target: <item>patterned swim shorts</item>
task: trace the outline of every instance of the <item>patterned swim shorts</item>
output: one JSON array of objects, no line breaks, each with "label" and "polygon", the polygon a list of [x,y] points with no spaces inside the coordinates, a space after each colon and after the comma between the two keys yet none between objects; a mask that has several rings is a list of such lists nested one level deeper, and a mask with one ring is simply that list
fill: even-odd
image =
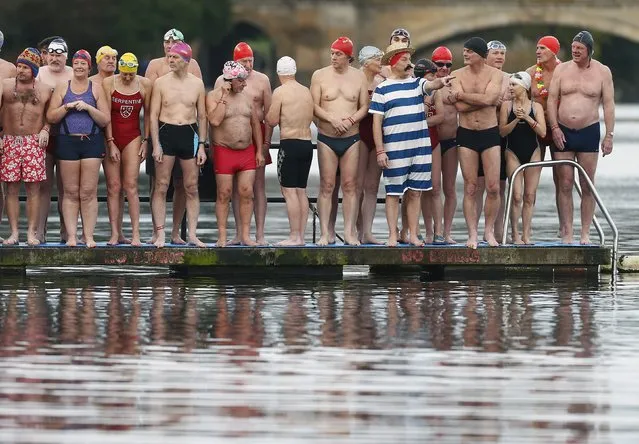
[{"label": "patterned swim shorts", "polygon": [[2,150],[2,154],[0,157],[0,181],[5,182],[40,182],[46,180],[45,150],[39,146],[39,135],[18,136],[6,135],[3,137]]}]

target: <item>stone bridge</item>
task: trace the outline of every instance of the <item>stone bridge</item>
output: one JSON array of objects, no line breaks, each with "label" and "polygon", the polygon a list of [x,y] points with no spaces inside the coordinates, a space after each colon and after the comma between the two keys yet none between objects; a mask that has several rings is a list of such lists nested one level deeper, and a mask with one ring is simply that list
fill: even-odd
[{"label": "stone bridge", "polygon": [[340,2],[323,0],[233,0],[234,24],[249,24],[260,30],[274,43],[274,59],[288,54],[297,60],[299,72],[302,78],[309,79],[312,71],[329,63],[329,45],[337,36],[344,35],[350,36],[358,48],[369,43],[384,49],[393,28],[405,26],[411,33],[413,46],[418,49],[460,34],[515,25],[555,25],[582,28],[611,34],[639,43],[639,0],[485,0],[473,2],[464,0],[354,0]]}]

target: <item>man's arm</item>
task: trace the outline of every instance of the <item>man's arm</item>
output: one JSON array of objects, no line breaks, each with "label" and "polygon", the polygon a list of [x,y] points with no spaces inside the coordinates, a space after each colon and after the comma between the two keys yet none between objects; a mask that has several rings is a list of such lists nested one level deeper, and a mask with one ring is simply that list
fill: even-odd
[{"label": "man's arm", "polygon": [[365,75],[363,72],[359,71],[361,82],[359,94],[359,102],[360,106],[358,110],[350,117],[354,122],[360,122],[368,113],[369,102],[368,93],[367,80]]},{"label": "man's arm", "polygon": [[604,121],[606,129],[606,133],[601,144],[603,155],[611,154],[612,150],[612,146],[614,127],[615,117],[614,86],[611,72],[608,67],[602,66],[604,72],[604,76],[602,88],[602,97],[604,116]]},{"label": "man's arm", "polygon": [[199,166],[203,165],[206,161],[205,145],[208,125],[207,118],[205,100],[205,90],[203,82],[199,79],[199,90],[197,104],[198,135],[198,144],[196,158],[197,165]]},{"label": "man's arm", "polygon": [[272,102],[268,111],[265,117],[265,121],[270,128],[272,128],[278,125],[280,120],[281,109],[282,103],[281,96],[279,87],[273,93],[272,98]]},{"label": "man's arm", "polygon": [[[263,102],[263,106],[264,118],[266,115],[269,111],[272,104],[272,91],[269,78],[265,74],[264,79]],[[273,129],[268,123],[265,127],[265,132],[263,135],[263,141],[267,151],[270,147]]]},{"label": "man's arm", "polygon": [[257,167],[264,166],[265,163],[263,151],[263,135],[261,130],[261,126],[256,109],[255,108],[255,104],[251,102],[251,123],[253,138],[255,144],[256,152],[256,161]]},{"label": "man's arm", "polygon": [[226,82],[208,94],[206,100],[206,107],[208,120],[213,127],[219,127],[222,123],[224,119],[226,110],[226,97],[231,86],[230,82]]},{"label": "man's arm", "polygon": [[161,91],[161,81],[154,84],[151,96],[150,117],[150,131],[153,144],[153,158],[161,162],[162,147],[161,147],[159,139],[159,118],[161,107],[161,100],[162,96]]},{"label": "man's arm", "polygon": [[469,93],[462,91],[456,91],[456,99],[469,105],[473,105],[482,107],[493,106],[497,104],[501,94],[503,79],[503,75],[501,71],[495,70],[492,75],[484,93]]},{"label": "man's arm", "polygon": [[68,111],[66,105],[62,105],[63,100],[62,99],[64,94],[66,93],[67,85],[66,83],[60,83],[55,89],[52,95],[46,115],[47,120],[49,123],[56,124],[60,122],[64,118]]},{"label": "man's arm", "polygon": [[200,79],[202,79],[202,75],[200,67],[198,63],[195,59],[191,59],[189,64],[188,71],[190,73],[194,75]]},{"label": "man's arm", "polygon": [[331,116],[321,108],[320,104],[321,102],[321,88],[320,84],[318,71],[315,71],[312,76],[310,88],[313,100],[314,106],[314,115],[318,118],[325,121],[331,121]]},{"label": "man's arm", "polygon": [[563,70],[560,64],[555,71],[548,90],[548,97],[546,110],[548,118],[548,123],[552,129],[558,125],[558,101],[560,93],[561,87],[561,78]]},{"label": "man's arm", "polygon": [[148,78],[151,82],[154,82],[158,77],[157,66],[157,59],[154,59],[148,64],[144,77]]}]

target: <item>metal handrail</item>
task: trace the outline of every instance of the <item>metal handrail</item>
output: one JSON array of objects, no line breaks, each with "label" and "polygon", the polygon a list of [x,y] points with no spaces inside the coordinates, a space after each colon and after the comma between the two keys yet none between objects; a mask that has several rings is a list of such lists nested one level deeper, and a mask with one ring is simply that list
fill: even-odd
[{"label": "metal handrail", "polygon": [[[612,230],[613,234],[612,263],[612,273],[614,277],[617,273],[618,236],[618,231],[616,226],[598,193],[594,185],[584,169],[579,163],[571,160],[552,160],[548,161],[534,162],[524,164],[517,167],[510,177],[507,201],[505,208],[504,228],[502,243],[506,244],[510,212],[514,190],[512,182],[517,176],[520,173],[527,168],[534,167],[549,167],[557,165],[571,165],[576,168],[585,180],[596,202],[603,214]],[[604,239],[602,231],[600,237],[602,244]]]}]

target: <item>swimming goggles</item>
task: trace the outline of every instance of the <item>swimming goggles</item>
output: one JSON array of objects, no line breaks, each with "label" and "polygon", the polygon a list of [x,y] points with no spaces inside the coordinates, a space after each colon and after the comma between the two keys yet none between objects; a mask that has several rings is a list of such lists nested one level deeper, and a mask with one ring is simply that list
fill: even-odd
[{"label": "swimming goggles", "polygon": [[48,48],[47,51],[50,54],[63,54],[68,52],[61,48]]},{"label": "swimming goggles", "polygon": [[489,42],[488,42],[487,46],[488,50],[501,50],[506,51],[507,49],[505,45],[501,42],[497,40],[493,40]]},{"label": "swimming goggles", "polygon": [[121,67],[136,68],[140,65],[138,63],[132,62],[126,62],[122,60],[119,60],[118,65]]}]

